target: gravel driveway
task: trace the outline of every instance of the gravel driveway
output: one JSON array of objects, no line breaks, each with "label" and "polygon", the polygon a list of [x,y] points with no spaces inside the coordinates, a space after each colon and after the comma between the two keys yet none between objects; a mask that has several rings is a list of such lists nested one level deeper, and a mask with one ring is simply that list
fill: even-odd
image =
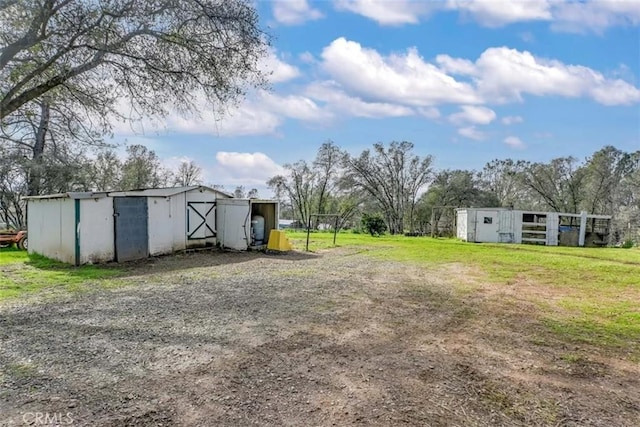
[{"label": "gravel driveway", "polygon": [[516,329],[509,323],[518,312],[487,319],[483,299],[452,292],[450,281],[465,274],[459,265],[427,270],[396,263],[378,261],[353,249],[338,249],[310,255],[297,253],[275,256],[241,253],[205,253],[167,257],[131,266],[118,288],[69,295],[63,298],[0,306],[0,425],[68,424],[94,426],[211,425],[484,425],[633,425],[640,420],[639,371],[632,365],[587,361],[578,373],[567,372],[550,347],[532,345],[528,330]]}]

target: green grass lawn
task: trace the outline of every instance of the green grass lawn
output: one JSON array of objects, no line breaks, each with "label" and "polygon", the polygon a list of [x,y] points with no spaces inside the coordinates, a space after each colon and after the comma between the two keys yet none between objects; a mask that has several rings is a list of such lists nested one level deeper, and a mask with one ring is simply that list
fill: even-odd
[{"label": "green grass lawn", "polygon": [[121,272],[114,267],[88,266],[76,267],[54,261],[38,255],[28,255],[26,251],[18,250],[14,248],[1,248],[0,253],[0,301],[36,292],[50,291],[54,292],[63,291],[80,291],[89,290],[94,285],[107,286],[111,283],[107,280],[117,275]]},{"label": "green grass lawn", "polygon": [[[552,247],[529,245],[489,244],[475,244],[449,239],[435,239],[423,237],[385,236],[376,238],[360,234],[340,233],[337,238],[337,246],[359,247],[372,257],[416,264],[428,269],[454,263],[463,265],[473,271],[479,290],[484,282],[497,286],[522,286],[522,298],[538,306],[540,321],[548,328],[564,338],[592,344],[616,347],[640,356],[640,249]],[[311,251],[333,247],[333,235],[329,233],[311,233],[310,246]],[[304,249],[307,234],[300,232],[287,232],[297,249]],[[459,286],[459,292],[473,292],[473,286],[469,290],[469,281]],[[542,292],[529,293],[532,285]],[[451,281],[455,284],[457,279],[452,276]]]}]

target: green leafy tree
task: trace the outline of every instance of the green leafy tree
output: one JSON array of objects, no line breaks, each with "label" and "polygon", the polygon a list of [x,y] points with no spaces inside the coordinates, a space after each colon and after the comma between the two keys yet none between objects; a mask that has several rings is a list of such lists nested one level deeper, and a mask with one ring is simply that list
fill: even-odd
[{"label": "green leafy tree", "polygon": [[365,213],[362,217],[361,222],[363,229],[372,236],[379,236],[384,234],[387,229],[384,218],[379,214],[374,214],[370,215]]},{"label": "green leafy tree", "polygon": [[122,170],[122,180],[120,186],[122,190],[129,190],[161,187],[165,187],[171,179],[171,173],[161,166],[159,158],[153,150],[148,150],[145,146],[139,145],[132,145],[126,148],[128,156],[123,165]]},{"label": "green leafy tree", "polygon": [[4,120],[27,104],[50,94],[83,99],[83,106],[102,114],[107,110],[116,112],[118,97],[128,97],[135,111],[161,115],[170,106],[186,111],[194,109],[193,95],[200,92],[217,108],[222,108],[240,97],[247,85],[263,85],[265,76],[258,70],[258,60],[267,54],[267,37],[260,27],[257,13],[252,2],[241,0],[163,0],[149,1],[115,0],[90,1],[80,0],[21,0],[0,2],[0,120]]}]

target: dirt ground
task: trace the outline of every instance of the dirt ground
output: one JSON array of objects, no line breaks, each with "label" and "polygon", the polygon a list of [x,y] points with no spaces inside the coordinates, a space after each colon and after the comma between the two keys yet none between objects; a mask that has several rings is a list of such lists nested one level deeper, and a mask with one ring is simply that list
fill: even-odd
[{"label": "dirt ground", "polygon": [[[640,426],[640,368],[637,364],[589,347],[561,343],[541,326],[532,305],[521,295],[532,290],[530,284],[513,284],[506,290],[478,285],[479,275],[458,264],[426,270],[397,263],[376,261],[356,249],[337,249],[310,255],[295,253],[284,255],[203,253],[161,258],[130,266],[122,287],[0,306],[0,425],[49,424],[88,426],[227,426],[248,425],[303,426],[352,425],[488,426]],[[454,291],[453,282],[470,284],[467,292]]]}]

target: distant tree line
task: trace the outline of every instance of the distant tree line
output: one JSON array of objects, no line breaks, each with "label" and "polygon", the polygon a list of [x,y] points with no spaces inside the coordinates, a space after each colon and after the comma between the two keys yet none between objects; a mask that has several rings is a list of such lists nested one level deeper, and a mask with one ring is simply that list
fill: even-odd
[{"label": "distant tree line", "polygon": [[[21,196],[62,193],[72,191],[106,191],[203,185],[202,169],[192,160],[185,160],[172,170],[164,166],[155,152],[140,144],[126,147],[126,157],[122,160],[112,148],[98,148],[86,155],[81,152],[67,151],[72,145],[65,146],[66,151],[55,151],[56,147],[48,147],[43,154],[44,160],[39,168],[36,181],[32,175],[34,166],[18,148],[9,149],[0,147],[0,223],[9,223],[22,227],[26,226],[25,204]],[[212,187],[239,198],[259,198],[258,190],[254,188],[247,190],[242,185],[227,191],[222,185],[206,184]]]},{"label": "distant tree line", "polygon": [[[362,215],[380,214],[385,221],[388,230],[391,234],[438,232],[445,215],[451,224],[454,208],[471,207],[511,207],[517,209],[577,213],[582,212],[613,215],[615,229],[619,238],[636,233],[632,238],[636,238],[640,216],[640,151],[628,153],[607,145],[582,161],[572,157],[557,158],[547,162],[532,162],[510,159],[494,160],[486,164],[480,171],[470,170],[434,169],[432,156],[419,157],[413,153],[414,145],[408,142],[377,143],[357,156],[340,149],[332,140],[321,145],[314,160],[310,162],[303,160],[285,165],[285,173],[271,178],[267,184],[281,201],[283,215],[298,221],[301,226],[309,225],[312,213],[331,213],[340,215],[340,227],[358,227]],[[312,226],[317,227],[322,218],[313,217]]]},{"label": "distant tree line", "polygon": [[127,148],[127,157],[121,161],[114,150],[108,149],[100,150],[90,156],[83,154],[83,150],[74,151],[71,144],[58,147],[51,145],[43,151],[43,160],[36,173],[33,164],[20,148],[8,148],[0,147],[0,222],[6,222],[21,226],[25,225],[25,207],[21,197],[27,195],[53,194],[71,191],[98,191],[125,190],[160,187],[197,185],[201,183],[201,169],[192,161],[184,161],[173,171],[163,167],[156,153],[141,145],[132,145]]}]

